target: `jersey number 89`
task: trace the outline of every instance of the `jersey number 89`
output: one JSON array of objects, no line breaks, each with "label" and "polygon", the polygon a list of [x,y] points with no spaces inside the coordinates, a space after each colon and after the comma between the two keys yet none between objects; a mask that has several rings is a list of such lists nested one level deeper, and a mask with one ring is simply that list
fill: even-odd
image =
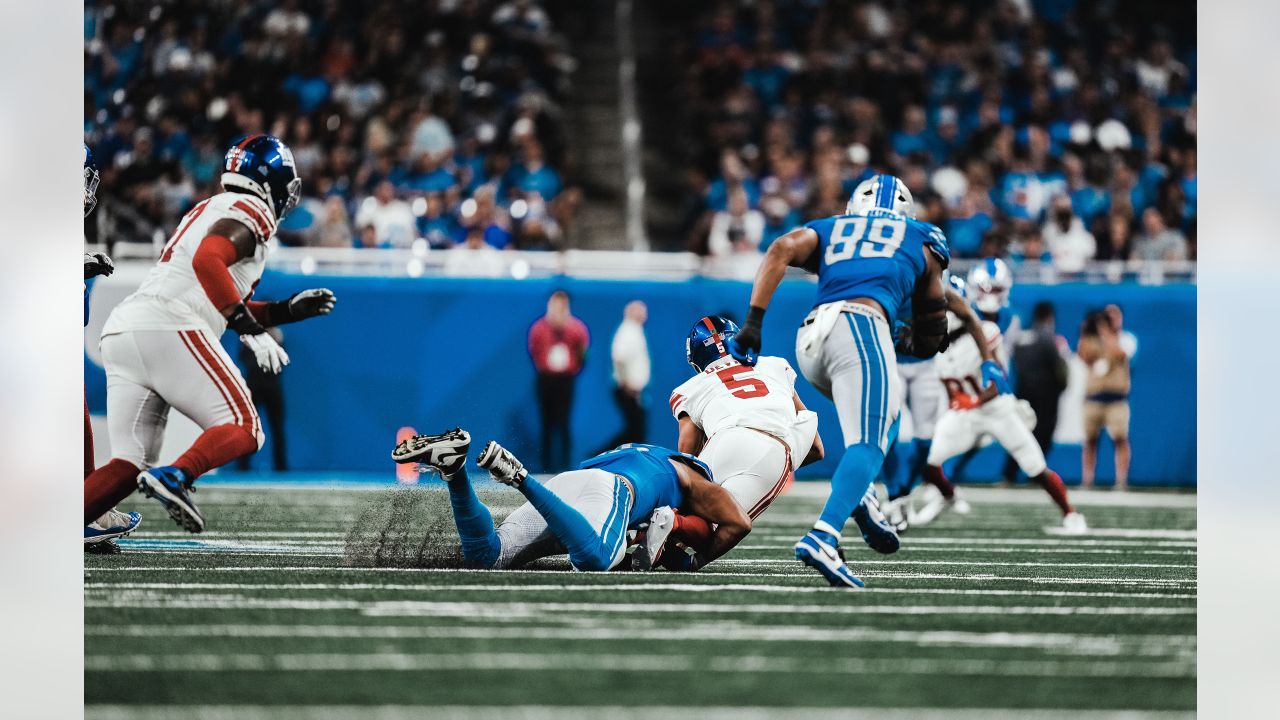
[{"label": "jersey number 89", "polygon": [[842,218],[836,221],[832,229],[824,260],[828,266],[855,256],[863,258],[888,258],[894,255],[904,239],[906,228],[906,222],[900,218],[884,217],[870,218],[858,216]]}]

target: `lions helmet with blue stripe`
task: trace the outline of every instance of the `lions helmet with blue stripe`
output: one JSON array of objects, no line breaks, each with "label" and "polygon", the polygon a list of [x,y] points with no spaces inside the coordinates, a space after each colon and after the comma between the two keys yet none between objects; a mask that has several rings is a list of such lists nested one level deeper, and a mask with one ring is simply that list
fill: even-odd
[{"label": "lions helmet with blue stripe", "polygon": [[83,184],[83,199],[84,215],[87,217],[97,204],[96,193],[100,180],[100,176],[91,151],[85,143],[84,149]]},{"label": "lions helmet with blue stripe", "polygon": [[902,180],[895,176],[884,174],[878,174],[858,184],[846,205],[846,214],[855,214],[875,209],[888,210],[909,217],[914,215],[914,201],[910,191]]},{"label": "lions helmet with blue stripe", "polygon": [[721,359],[730,356],[729,342],[740,330],[733,321],[720,316],[705,316],[697,321],[688,334],[686,341],[686,356],[689,363],[696,371],[701,372],[708,366]]},{"label": "lions helmet with blue stripe", "polygon": [[1012,272],[1004,261],[995,257],[986,257],[970,270],[967,280],[973,302],[979,311],[990,314],[996,313],[1009,305],[1009,294],[1013,284]]},{"label": "lions helmet with blue stripe", "polygon": [[282,219],[298,204],[301,194],[301,180],[298,176],[293,156],[289,148],[279,139],[270,135],[260,133],[243,136],[234,141],[224,157],[224,171],[221,177],[221,183],[224,189],[245,191],[257,195],[271,207],[278,221]]}]

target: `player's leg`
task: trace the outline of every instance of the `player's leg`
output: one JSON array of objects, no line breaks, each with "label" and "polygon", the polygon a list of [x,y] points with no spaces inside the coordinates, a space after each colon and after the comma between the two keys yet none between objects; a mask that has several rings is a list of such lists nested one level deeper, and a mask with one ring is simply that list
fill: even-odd
[{"label": "player's leg", "polygon": [[113,458],[86,478],[84,485],[84,512],[86,525],[92,523],[137,489],[137,474],[157,460],[167,422],[169,407],[162,397],[147,385],[141,356],[130,332],[103,337],[101,348],[107,379],[107,425]]},{"label": "player's leg", "polygon": [[480,454],[477,464],[489,470],[496,480],[517,488],[545,520],[549,529],[565,548],[575,569],[587,571],[605,571],[619,563],[625,554],[626,530],[633,500],[631,488],[620,477],[599,469],[569,471],[555,476],[545,485],[530,476],[517,458],[495,442],[490,442]]},{"label": "player's leg", "polygon": [[943,464],[948,460],[970,449],[976,444],[978,435],[973,426],[972,411],[948,409],[936,421],[932,440],[923,473],[925,482],[938,491],[910,518],[914,525],[926,525],[948,510],[956,510],[962,513],[968,512],[968,505],[961,499],[957,490],[944,471]]},{"label": "player's leg", "polygon": [[717,483],[730,493],[751,519],[758,518],[783,491],[792,477],[791,459],[787,447],[779,440],[749,428],[730,428],[719,432],[710,438],[699,454],[699,458],[708,464]]},{"label": "player's leg", "polygon": [[84,456],[83,460],[84,476],[86,480],[95,468],[94,448],[91,421],[87,404],[87,396],[84,402]]},{"label": "player's leg", "polygon": [[1093,487],[1095,481],[1098,443],[1104,422],[1104,406],[1100,403],[1086,400],[1082,407],[1082,416],[1084,428],[1084,433],[1082,449],[1082,487],[1087,489]]},{"label": "player's leg", "polygon": [[[1076,513],[1069,500],[1066,488],[1059,475],[1048,467],[1043,453],[1032,432],[1017,414],[1012,396],[1000,396],[986,405],[976,416],[983,432],[988,433],[1016,460],[1021,470],[1035,482],[1041,485],[1065,517]],[[1076,524],[1075,519],[1068,524]]]},{"label": "player's leg", "polygon": [[917,365],[909,395],[910,408],[914,425],[914,436],[912,464],[909,471],[908,482],[913,484],[918,476],[922,476],[932,444],[937,421],[943,411],[946,396],[945,389],[939,377],[935,361],[928,361]]},{"label": "player's leg", "polygon": [[1129,440],[1130,406],[1127,401],[1109,403],[1106,408],[1105,419],[1107,431],[1115,447],[1115,490],[1127,490],[1129,470],[1131,458],[1131,446]]},{"label": "player's leg", "polygon": [[242,376],[221,345],[207,332],[195,330],[178,331],[142,331],[134,333],[153,387],[171,405],[195,422],[204,432],[172,465],[152,468],[138,475],[140,490],[163,504],[177,523],[192,533],[203,531],[204,519],[190,496],[190,487],[200,475],[259,449],[264,441],[260,419]]}]

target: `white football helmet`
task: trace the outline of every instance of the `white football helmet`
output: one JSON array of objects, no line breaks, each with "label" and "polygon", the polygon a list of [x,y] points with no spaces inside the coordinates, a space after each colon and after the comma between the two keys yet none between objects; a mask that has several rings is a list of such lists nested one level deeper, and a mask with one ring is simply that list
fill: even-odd
[{"label": "white football helmet", "polygon": [[1009,302],[1009,294],[1013,284],[1012,272],[1004,261],[995,257],[987,257],[972,268],[968,275],[967,281],[969,297],[978,310],[984,313],[993,314],[1008,306]]},{"label": "white football helmet", "polygon": [[914,214],[914,201],[910,191],[902,180],[892,175],[878,174],[864,181],[857,186],[846,204],[846,214],[865,212],[874,209],[888,210],[911,218]]}]

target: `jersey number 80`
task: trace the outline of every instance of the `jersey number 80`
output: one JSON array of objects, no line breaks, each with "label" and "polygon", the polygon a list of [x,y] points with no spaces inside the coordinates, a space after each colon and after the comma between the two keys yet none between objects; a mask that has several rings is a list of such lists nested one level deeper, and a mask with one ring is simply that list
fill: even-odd
[{"label": "jersey number 80", "polygon": [[859,216],[840,218],[833,226],[825,257],[825,261],[828,266],[853,257],[870,258],[888,258],[894,255],[904,239],[906,228],[906,222],[900,218],[884,217],[870,218]]}]

